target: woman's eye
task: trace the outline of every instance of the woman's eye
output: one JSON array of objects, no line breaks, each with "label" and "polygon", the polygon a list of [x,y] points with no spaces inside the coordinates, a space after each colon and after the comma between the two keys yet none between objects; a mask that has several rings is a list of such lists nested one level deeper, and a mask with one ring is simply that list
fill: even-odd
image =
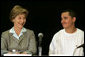
[{"label": "woman's eye", "polygon": [[17,18],[20,19],[21,19],[21,17]]}]

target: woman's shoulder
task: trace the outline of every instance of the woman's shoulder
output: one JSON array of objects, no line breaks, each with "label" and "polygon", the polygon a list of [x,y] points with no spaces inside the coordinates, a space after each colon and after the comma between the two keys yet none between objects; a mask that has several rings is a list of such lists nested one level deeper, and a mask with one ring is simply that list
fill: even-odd
[{"label": "woman's shoulder", "polygon": [[8,38],[9,36],[9,30],[2,32],[1,37],[4,38]]},{"label": "woman's shoulder", "polygon": [[26,29],[26,33],[29,37],[29,35],[34,35],[35,34],[33,30],[29,29]]},{"label": "woman's shoulder", "polygon": [[30,33],[34,33],[34,31],[30,29],[27,29],[26,27],[26,31]]},{"label": "woman's shoulder", "polygon": [[9,30],[5,31],[1,33],[5,35],[9,33]]}]

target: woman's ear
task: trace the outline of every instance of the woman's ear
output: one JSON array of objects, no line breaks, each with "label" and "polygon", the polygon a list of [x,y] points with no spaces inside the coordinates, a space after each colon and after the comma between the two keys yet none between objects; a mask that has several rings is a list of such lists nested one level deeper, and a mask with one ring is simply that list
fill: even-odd
[{"label": "woman's ear", "polygon": [[14,23],[14,19],[10,20]]}]

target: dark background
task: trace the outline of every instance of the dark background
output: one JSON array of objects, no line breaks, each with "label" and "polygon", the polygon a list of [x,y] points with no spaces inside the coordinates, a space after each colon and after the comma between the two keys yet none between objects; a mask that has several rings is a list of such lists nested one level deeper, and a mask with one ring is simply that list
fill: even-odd
[{"label": "dark background", "polygon": [[53,35],[57,32],[62,29],[61,20],[60,16],[61,10],[67,9],[71,9],[75,11],[77,15],[76,27],[82,30],[84,30],[84,21],[83,23],[84,19],[84,9],[85,11],[84,6],[84,1],[82,0],[77,1],[79,0],[72,0],[74,1],[70,0],[69,1],[67,0],[62,0],[64,1],[60,0],[54,1],[53,0],[45,1],[37,0],[39,1],[35,0],[3,0],[0,2],[1,6],[0,8],[1,10],[0,25],[0,32],[1,30],[0,34],[1,33],[11,28],[12,26],[13,28],[13,25],[11,21],[9,19],[9,14],[11,10],[13,7],[13,6],[18,5],[20,5],[28,10],[29,10],[29,14],[27,18],[27,23],[26,21],[25,27],[30,29],[34,31],[36,37],[37,45],[38,43],[38,36],[37,36],[39,32],[41,32],[45,35],[44,36],[42,40],[42,50],[43,48],[42,54],[44,55],[48,55],[49,49],[49,45],[52,39]]}]

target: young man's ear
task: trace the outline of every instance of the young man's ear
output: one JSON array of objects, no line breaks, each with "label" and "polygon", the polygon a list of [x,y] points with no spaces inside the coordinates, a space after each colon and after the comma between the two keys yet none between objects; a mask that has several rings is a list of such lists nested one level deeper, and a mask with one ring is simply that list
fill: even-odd
[{"label": "young man's ear", "polygon": [[73,17],[73,21],[75,24],[76,18],[76,17]]}]

